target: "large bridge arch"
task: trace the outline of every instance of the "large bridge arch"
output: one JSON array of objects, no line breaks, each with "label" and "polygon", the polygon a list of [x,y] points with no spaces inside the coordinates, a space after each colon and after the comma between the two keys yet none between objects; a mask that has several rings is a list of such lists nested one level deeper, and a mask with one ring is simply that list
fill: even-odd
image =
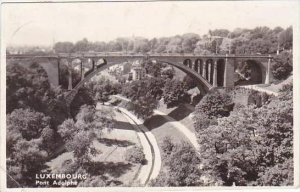
[{"label": "large bridge arch", "polygon": [[265,76],[266,71],[264,65],[258,60],[250,59],[248,59],[241,62],[241,63],[235,71],[239,74],[240,78],[239,80],[235,82],[235,85],[245,85],[262,84],[265,82],[266,74]]},{"label": "large bridge arch", "polygon": [[[198,87],[200,90],[201,95],[203,95],[207,93],[212,87],[212,85],[206,80],[199,75],[197,71],[195,71],[191,68],[188,67],[183,64],[174,63],[166,61],[157,60],[153,60],[153,61],[158,63],[162,63],[173,66],[179,69],[189,75],[193,77],[198,83]],[[81,87],[87,82],[102,71],[106,70],[107,69],[112,66],[120,64],[120,62],[107,62],[104,58],[104,62],[95,68],[95,70],[88,74],[71,90],[70,91],[67,96],[69,98],[67,102],[70,104],[80,88]]]}]

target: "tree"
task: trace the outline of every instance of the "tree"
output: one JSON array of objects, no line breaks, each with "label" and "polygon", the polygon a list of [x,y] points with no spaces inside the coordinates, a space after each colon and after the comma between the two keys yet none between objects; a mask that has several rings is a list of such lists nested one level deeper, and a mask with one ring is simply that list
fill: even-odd
[{"label": "tree", "polygon": [[17,109],[7,116],[7,131],[9,135],[12,132],[17,132],[21,134],[22,138],[26,139],[27,140],[36,139],[40,138],[42,133],[44,129],[46,129],[50,128],[50,117],[45,116],[43,113],[32,111],[34,110],[28,109]]},{"label": "tree", "polygon": [[85,39],[79,41],[75,43],[74,48],[73,48],[75,52],[86,52],[90,50],[90,44],[86,38],[83,38]]},{"label": "tree", "polygon": [[164,81],[160,78],[149,78],[147,84],[148,92],[151,96],[157,100],[161,100],[159,99],[161,98],[163,93]]},{"label": "tree", "polygon": [[178,36],[172,37],[171,37],[169,42],[168,43],[166,47],[166,51],[170,53],[181,53],[183,51],[182,48],[182,41],[183,41],[182,37],[177,35]]},{"label": "tree", "polygon": [[7,113],[11,112],[17,108],[23,108],[30,107],[38,111],[44,111],[44,106],[45,108],[44,102],[49,94],[50,90],[50,84],[49,84],[46,72],[36,63],[32,63],[30,68],[26,68],[18,64],[14,64],[8,65],[7,70],[7,77],[6,75],[7,84],[6,88],[7,92]]},{"label": "tree", "polygon": [[151,48],[147,39],[143,38],[136,38],[134,41],[134,46],[133,51],[136,53],[145,53],[149,51],[150,51]]},{"label": "tree", "polygon": [[285,79],[290,75],[293,69],[292,54],[288,52],[284,51],[285,52],[281,52],[278,56],[277,55],[274,59],[275,62],[272,67],[272,73],[275,78],[280,80]]},{"label": "tree", "polygon": [[65,142],[67,142],[73,138],[74,134],[75,134],[78,132],[78,128],[75,125],[75,123],[73,119],[69,119],[65,120],[62,124],[58,126],[58,131],[57,131],[61,137],[62,137]]},{"label": "tree", "polygon": [[276,98],[273,98],[270,103],[258,108],[251,106],[240,107],[236,108],[231,112],[230,116],[217,119],[217,124],[211,125],[203,129],[199,130],[198,135],[200,147],[200,152],[202,159],[203,169],[210,178],[212,183],[218,183],[224,185],[253,185],[292,185],[293,181],[293,166],[291,166],[293,157],[293,117],[292,92],[286,92]]},{"label": "tree", "polygon": [[151,61],[150,61],[143,63],[143,64],[147,74],[149,74],[154,77],[160,77],[162,68],[162,64],[160,63],[155,63]]},{"label": "tree", "polygon": [[91,162],[91,158],[92,154],[94,157],[97,153],[96,149],[95,148],[92,144],[92,142],[95,138],[92,132],[82,130],[76,133],[72,139],[72,140],[65,144],[68,151],[72,151],[77,162],[78,162],[79,166],[84,167],[84,164],[89,163]]},{"label": "tree", "polygon": [[99,153],[92,144],[94,140],[101,137],[103,129],[111,129],[114,125],[114,116],[112,111],[104,109],[98,110],[96,111],[95,107],[91,106],[83,105],[80,109],[79,113],[76,116],[76,123],[71,119],[64,121],[58,128],[58,132],[64,140],[67,150],[73,152],[77,163],[80,167],[84,168],[86,164],[91,163],[91,156],[94,156]]},{"label": "tree", "polygon": [[73,43],[69,42],[57,42],[56,44],[55,42],[54,49],[56,53],[70,53],[74,51],[74,47]]},{"label": "tree", "polygon": [[53,131],[50,127],[50,118],[41,113],[28,109],[15,109],[12,113],[7,115],[7,152],[7,168],[9,175],[8,180],[9,188],[16,185],[16,181],[23,186],[35,186],[34,177],[35,179],[35,173],[40,172],[41,169],[52,148],[48,146],[53,139]]},{"label": "tree", "polygon": [[133,101],[133,108],[132,108],[134,112],[138,117],[139,118],[146,119],[150,117],[153,113],[154,109],[156,109],[158,106],[158,101],[152,95],[148,94],[146,94],[146,95],[138,97],[138,99]]},{"label": "tree", "polygon": [[199,40],[200,39],[199,35],[191,33],[187,33],[189,34],[185,34],[181,37],[183,38],[182,43],[182,49],[184,53],[193,53],[195,48],[196,48],[196,44]]},{"label": "tree", "polygon": [[176,145],[171,151],[170,155],[166,156],[165,163],[166,170],[161,172],[157,178],[150,183],[154,186],[197,186],[202,185],[203,183],[200,178],[202,174],[199,168],[200,164],[200,158],[193,148],[187,143],[183,142]]},{"label": "tree", "polygon": [[233,40],[229,38],[224,38],[222,42],[222,44],[221,42],[219,49],[220,47],[220,53],[222,54],[226,54],[233,53],[232,44],[233,44]]},{"label": "tree", "polygon": [[157,108],[158,104],[158,102],[156,99],[158,96],[159,98],[160,88],[155,86],[157,85],[161,86],[159,81],[144,79],[145,80],[134,81],[125,85],[122,90],[122,94],[131,99],[132,102],[128,105],[131,111],[132,110],[139,117],[145,119],[149,117],[153,114],[153,110]]},{"label": "tree", "polygon": [[64,95],[64,91],[60,87],[52,88],[49,83],[47,74],[41,66],[36,63],[32,63],[29,68],[25,68],[19,64],[14,64],[8,65],[7,70],[7,74],[6,78],[7,82],[6,90],[7,98],[7,108],[6,112],[11,113],[14,109],[23,108],[30,108],[36,111],[41,112],[51,117],[51,121],[52,127],[55,127],[62,122],[67,115],[67,108]]},{"label": "tree", "polygon": [[74,98],[70,106],[71,116],[73,117],[77,116],[76,115],[80,110],[81,106],[86,105],[95,105],[95,103],[92,90],[91,90],[86,87],[81,87],[78,91],[78,92]]},{"label": "tree", "polygon": [[230,30],[224,29],[216,29],[211,31],[210,29],[209,34],[213,36],[227,37],[230,32],[228,31]]},{"label": "tree", "polygon": [[185,86],[187,90],[195,88],[197,86],[197,82],[191,77],[187,75],[185,75],[183,79],[184,86]]},{"label": "tree", "polygon": [[280,47],[283,47],[285,49],[292,49],[293,45],[293,31],[292,26],[291,26],[286,29],[287,30],[282,31],[279,35],[279,39]]},{"label": "tree", "polygon": [[175,71],[173,67],[170,67],[162,69],[161,76],[165,79],[173,79],[174,75],[175,75]]},{"label": "tree", "polygon": [[189,102],[189,96],[186,88],[182,82],[176,79],[167,79],[165,83],[163,96],[164,102],[167,106],[168,107],[170,107],[178,105],[180,103]]},{"label": "tree", "polygon": [[133,163],[143,164],[144,163],[146,159],[145,160],[145,155],[142,148],[140,147],[135,146],[131,148],[126,151],[125,157],[126,161]]}]

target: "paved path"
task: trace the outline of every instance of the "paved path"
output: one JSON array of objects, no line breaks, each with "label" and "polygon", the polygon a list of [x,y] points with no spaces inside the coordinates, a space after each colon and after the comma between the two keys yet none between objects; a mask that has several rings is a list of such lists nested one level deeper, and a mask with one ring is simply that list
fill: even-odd
[{"label": "paved path", "polygon": [[278,96],[279,94],[280,93],[270,90],[269,90],[263,87],[259,87],[258,85],[247,85],[243,86],[239,86],[247,89],[249,89],[265,93],[269,95],[271,95]]},{"label": "paved path", "polygon": [[143,184],[145,185],[147,184],[149,180],[154,179],[157,177],[160,171],[161,167],[161,157],[159,148],[156,140],[153,134],[144,126],[142,121],[139,119],[133,114],[126,109],[119,107],[115,107],[122,112],[127,119],[129,123],[131,123],[138,131],[137,133],[143,147],[144,154],[147,161],[147,164],[142,166],[139,175],[137,179],[138,180]]}]

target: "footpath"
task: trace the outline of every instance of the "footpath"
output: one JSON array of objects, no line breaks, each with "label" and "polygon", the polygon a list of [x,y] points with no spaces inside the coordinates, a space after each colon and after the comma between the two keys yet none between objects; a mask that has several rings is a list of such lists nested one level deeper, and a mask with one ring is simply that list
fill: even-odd
[{"label": "footpath", "polygon": [[175,119],[162,112],[158,110],[154,110],[154,113],[163,117],[173,126],[179,131],[184,134],[186,138],[187,138],[196,150],[198,150],[200,148],[196,138],[195,133],[194,133],[184,125]]}]

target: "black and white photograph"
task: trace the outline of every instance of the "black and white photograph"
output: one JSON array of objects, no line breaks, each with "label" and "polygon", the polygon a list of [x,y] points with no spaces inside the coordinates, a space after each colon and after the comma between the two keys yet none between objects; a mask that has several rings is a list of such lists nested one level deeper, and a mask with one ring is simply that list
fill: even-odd
[{"label": "black and white photograph", "polygon": [[194,189],[224,187],[231,189],[237,187],[241,189],[278,186],[293,187],[299,185],[299,129],[299,120],[295,118],[295,102],[300,91],[292,87],[299,86],[299,18],[300,1],[122,1],[54,2],[1,2],[1,80],[0,95],[1,127],[1,190],[46,188],[107,189],[146,189],[158,187],[163,189]]}]

